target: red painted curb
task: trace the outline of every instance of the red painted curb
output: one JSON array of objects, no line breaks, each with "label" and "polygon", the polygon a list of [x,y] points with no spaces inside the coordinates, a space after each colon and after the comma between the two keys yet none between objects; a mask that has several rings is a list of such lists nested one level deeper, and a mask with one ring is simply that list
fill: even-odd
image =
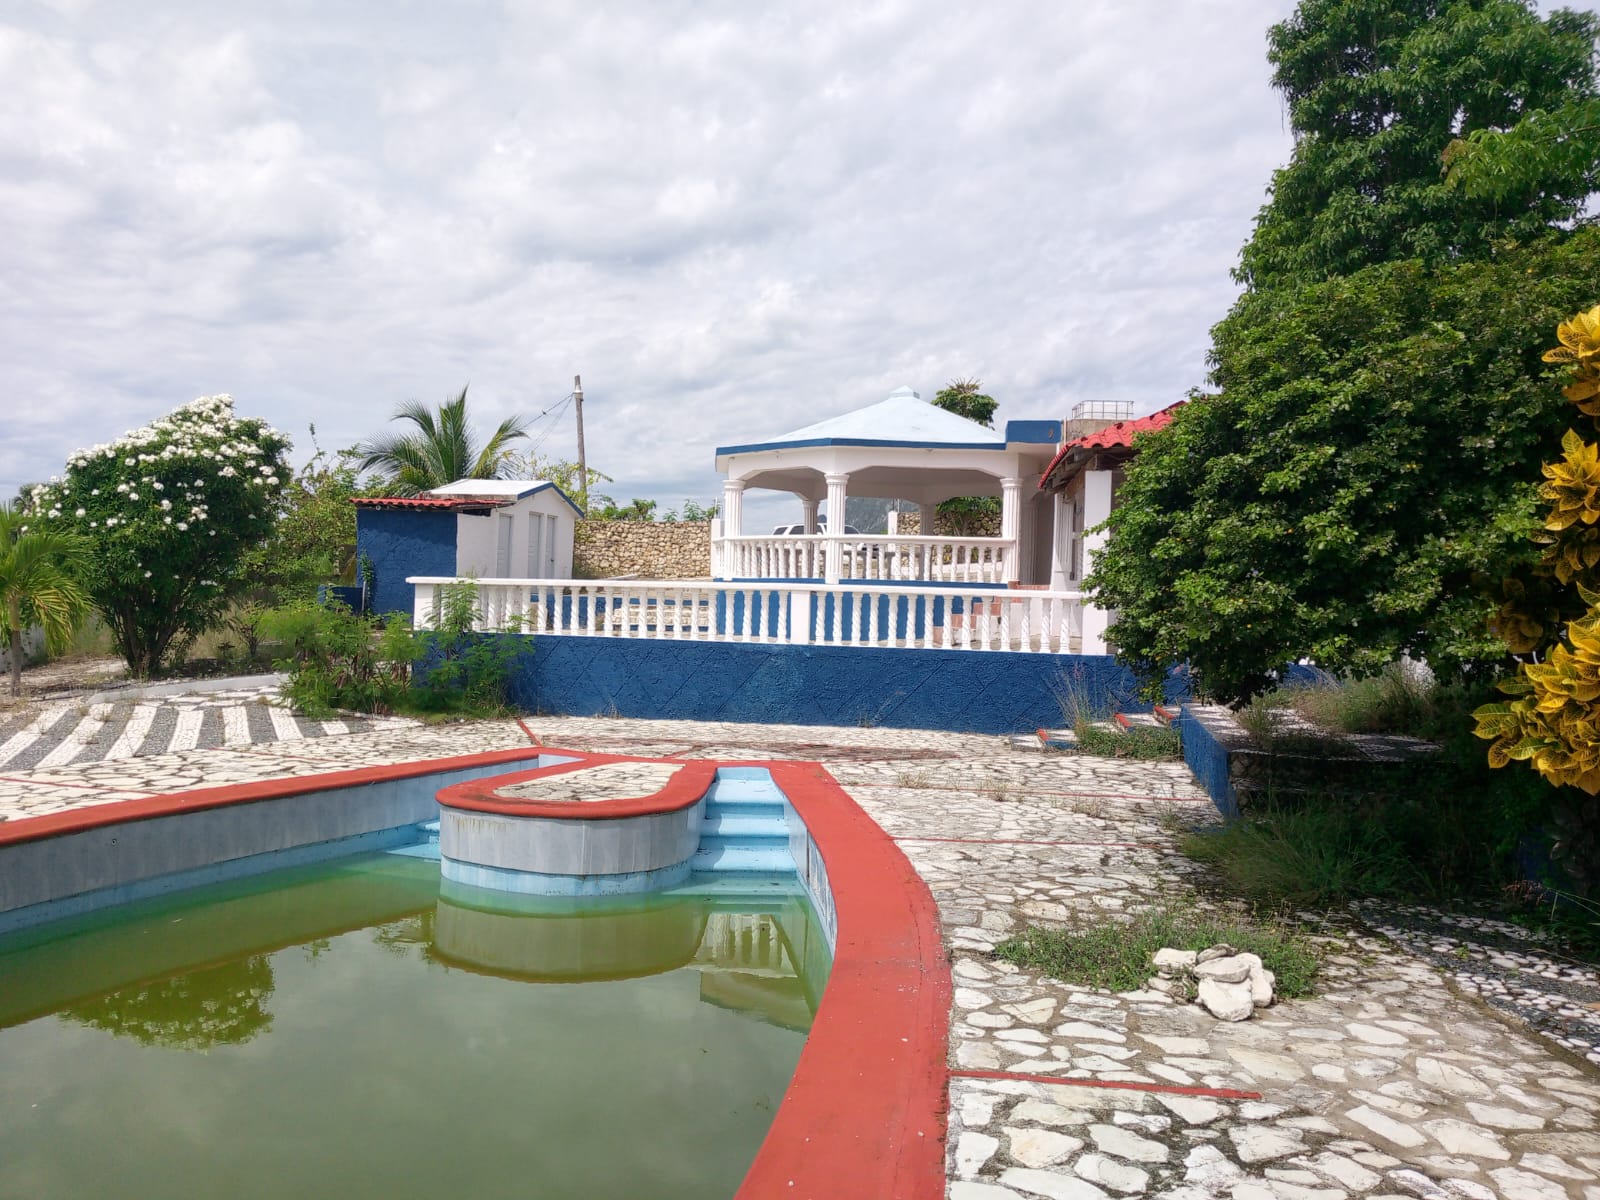
[{"label": "red painted curb", "polygon": [[803,1199],[941,1200],[945,1194],[944,1159],[947,1033],[952,989],[935,903],[926,884],[891,840],[819,765],[788,762],[761,762],[800,815],[824,859],[838,917],[838,937],[831,973],[807,1042],[779,1112],[735,1200]]},{"label": "red painted curb", "polygon": [[1024,1081],[1095,1089],[1128,1090],[1153,1093],[1240,1100],[1260,1100],[1264,1097],[1259,1093],[1239,1090],[1140,1082],[1063,1078],[1047,1075],[987,1070],[951,1069],[951,1078],[967,1078]]},{"label": "red painted curb", "polygon": [[516,763],[542,752],[531,747],[373,767],[371,766],[296,777],[284,777],[110,802],[67,812],[0,822],[0,845],[14,844],[73,833],[104,826],[211,809],[234,804],[252,803],[464,768]]},{"label": "red painted curb", "polygon": [[529,740],[531,744],[537,746],[541,744],[539,737],[529,728],[525,720],[518,718],[517,723]]},{"label": "red painted curb", "polygon": [[512,816],[580,820],[607,820],[678,811],[699,802],[714,781],[717,763],[707,760],[694,760],[684,763],[663,788],[652,795],[594,801],[542,801],[501,795],[498,789],[531,780],[550,778],[613,762],[662,761],[541,748],[548,753],[581,755],[576,762],[458,783],[439,790],[437,798],[441,806],[452,809]]}]

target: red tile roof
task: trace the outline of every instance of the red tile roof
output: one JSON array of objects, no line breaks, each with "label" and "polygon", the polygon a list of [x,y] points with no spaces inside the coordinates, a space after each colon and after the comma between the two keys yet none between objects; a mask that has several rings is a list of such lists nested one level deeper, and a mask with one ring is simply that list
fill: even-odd
[{"label": "red tile roof", "polygon": [[408,510],[439,510],[450,511],[503,506],[511,501],[505,497],[359,497],[352,500],[358,507],[382,508]]},{"label": "red tile roof", "polygon": [[1169,424],[1177,410],[1187,404],[1186,399],[1139,419],[1116,422],[1100,430],[1079,437],[1064,444],[1041,475],[1038,488],[1045,489],[1053,472],[1076,451],[1104,449],[1131,449],[1136,435],[1159,430]]}]

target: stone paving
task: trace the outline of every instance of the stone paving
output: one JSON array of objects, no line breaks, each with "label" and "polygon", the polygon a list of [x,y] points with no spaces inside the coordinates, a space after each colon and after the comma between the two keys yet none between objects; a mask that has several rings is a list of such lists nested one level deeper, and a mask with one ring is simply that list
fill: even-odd
[{"label": "stone paving", "polygon": [[[1488,980],[1506,949],[1477,940],[1496,931],[1457,923],[1448,934],[1419,923],[1419,913],[1388,912],[1393,937],[1377,936],[1385,912],[1341,914],[1312,933],[1326,955],[1315,998],[1280,1001],[1247,1023],[1223,1024],[1156,991],[1115,995],[1062,983],[992,958],[994,944],[1028,924],[1100,923],[1163,900],[1206,905],[1201,870],[1176,852],[1177,830],[1216,816],[1182,765],[1017,753],[1003,739],[872,729],[823,729],[529,717],[526,725],[544,745],[672,758],[795,758],[820,760],[907,853],[937,900],[956,985],[950,1030],[949,1200],[1094,1200],[1135,1195],[1271,1200],[1415,1197],[1428,1200],[1600,1200],[1600,1070],[1558,1043],[1571,1032],[1561,1020],[1600,979],[1592,968],[1566,963],[1551,977],[1528,969],[1517,986],[1549,983],[1544,1029],[1513,1006],[1495,1010],[1466,986],[1472,974]],[[527,745],[529,736],[514,721],[333,735],[311,744],[271,744],[16,772],[0,784],[0,815],[17,815],[188,786]]]}]

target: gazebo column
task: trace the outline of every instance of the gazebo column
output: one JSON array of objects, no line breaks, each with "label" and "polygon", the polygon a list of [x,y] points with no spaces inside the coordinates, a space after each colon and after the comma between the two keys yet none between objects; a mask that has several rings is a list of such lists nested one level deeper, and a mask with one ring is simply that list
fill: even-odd
[{"label": "gazebo column", "polygon": [[1019,579],[1019,561],[1022,493],[1023,479],[1016,477],[1005,477],[1001,479],[1002,497],[1001,524],[1000,534],[1009,544],[1003,549],[1004,583]]},{"label": "gazebo column", "polygon": [[835,585],[840,582],[842,553],[849,473],[829,473],[824,476],[827,490],[827,547],[824,579],[826,584]]},{"label": "gazebo column", "polygon": [[932,503],[920,503],[919,508],[919,535],[925,537],[935,536],[935,529],[937,509],[937,505]]},{"label": "gazebo column", "polygon": [[[1083,503],[1084,549],[1083,573],[1085,577],[1092,573],[1096,559],[1108,536],[1104,530],[1090,532],[1109,518],[1112,509],[1113,487],[1113,472],[1108,470],[1088,470],[1083,473],[1084,487]],[[1081,652],[1085,654],[1107,654],[1107,633],[1110,615],[1091,601],[1084,603]]]},{"label": "gazebo column", "polygon": [[816,533],[818,528],[818,518],[819,500],[802,497],[801,502],[804,534],[811,535]]},{"label": "gazebo column", "polygon": [[722,542],[719,565],[714,568],[714,575],[730,580],[744,573],[740,549],[735,545],[729,544],[728,539],[736,539],[742,535],[742,500],[746,485],[745,480],[729,478],[724,480],[721,513]]}]

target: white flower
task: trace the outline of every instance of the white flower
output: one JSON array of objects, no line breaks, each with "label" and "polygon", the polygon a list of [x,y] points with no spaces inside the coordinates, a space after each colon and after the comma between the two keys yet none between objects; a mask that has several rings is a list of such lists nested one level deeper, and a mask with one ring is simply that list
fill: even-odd
[{"label": "white flower", "polygon": [[189,527],[187,523],[181,521],[177,523],[176,528],[180,531],[187,531]]},{"label": "white flower", "polygon": [[152,572],[147,569],[144,573],[144,578],[152,578]]},{"label": "white flower", "polygon": [[172,504],[170,500],[164,499],[160,502],[160,506],[163,511],[167,511],[172,508]]},{"label": "white flower", "polygon": [[152,487],[156,490],[163,490],[164,485],[159,481],[153,481]]},{"label": "white flower", "polygon": [[76,510],[75,515],[78,518],[82,518],[86,516],[86,510],[80,507]]}]

